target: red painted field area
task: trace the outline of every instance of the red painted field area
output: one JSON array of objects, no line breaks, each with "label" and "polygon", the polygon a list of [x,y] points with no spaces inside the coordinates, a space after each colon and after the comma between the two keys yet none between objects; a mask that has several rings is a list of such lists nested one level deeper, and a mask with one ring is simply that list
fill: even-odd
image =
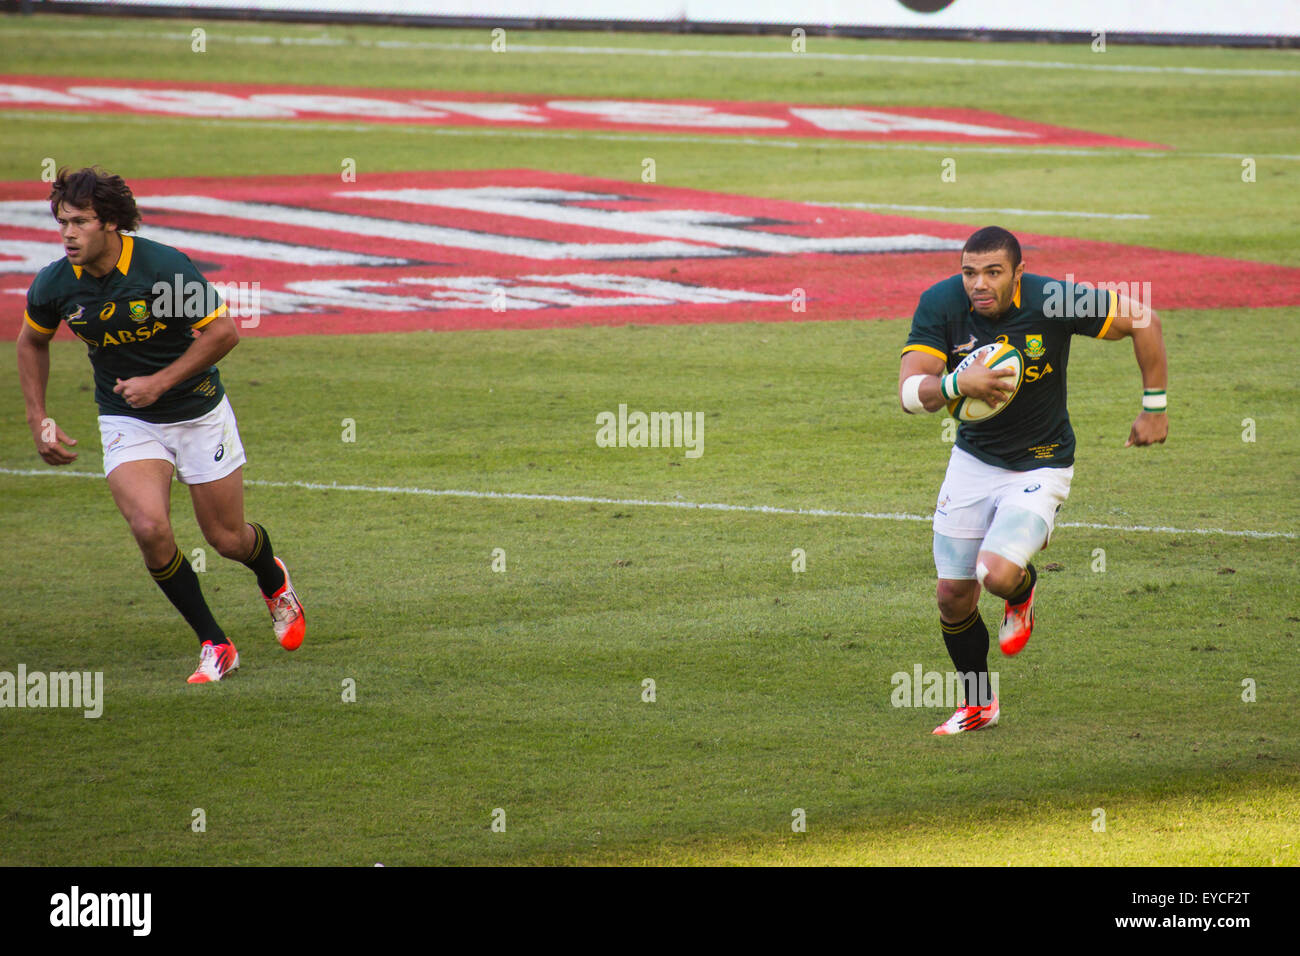
[{"label": "red painted field area", "polygon": [[977,109],[859,105],[854,107],[739,101],[562,98],[520,93],[494,94],[454,91],[239,84],[0,75],[0,105],[48,110],[281,121],[326,120],[444,126],[595,130],[887,141],[1164,149],[1160,145],[1094,132],[1038,123]]},{"label": "red painted field area", "polygon": [[[145,217],[140,235],[179,247],[243,309],[243,334],[268,335],[660,323],[909,318],[921,291],[957,271],[958,251],[972,227],[797,203],[525,170],[367,174],[357,183],[343,183],[337,176],[143,180],[132,183]],[[1150,283],[1150,304],[1159,309],[1300,305],[1300,269],[1213,257],[1021,233],[1028,271],[1092,282]],[[2,334],[11,340],[19,330],[24,292],[36,271],[62,254],[41,183],[0,184],[0,302],[10,302]]]}]

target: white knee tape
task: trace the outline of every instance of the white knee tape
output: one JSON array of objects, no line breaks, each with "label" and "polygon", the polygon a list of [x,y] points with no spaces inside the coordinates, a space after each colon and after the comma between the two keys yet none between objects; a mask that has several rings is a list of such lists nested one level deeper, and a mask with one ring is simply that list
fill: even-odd
[{"label": "white knee tape", "polygon": [[983,542],[982,549],[997,554],[1023,569],[1032,557],[1043,548],[1049,533],[1048,525],[1039,515],[1023,509],[1007,508],[997,514],[990,529]]},{"label": "white knee tape", "polygon": [[980,561],[976,567],[976,577],[980,585],[983,586],[986,577],[990,570],[984,562]]}]

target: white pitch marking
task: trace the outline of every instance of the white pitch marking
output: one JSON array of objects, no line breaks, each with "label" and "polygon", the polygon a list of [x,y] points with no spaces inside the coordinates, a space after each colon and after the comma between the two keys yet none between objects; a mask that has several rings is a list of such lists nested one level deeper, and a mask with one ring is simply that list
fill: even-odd
[{"label": "white pitch marking", "polygon": [[[741,59],[791,59],[810,58],[827,61],[909,63],[929,65],[990,66],[1018,69],[1031,68],[1065,70],[1092,70],[1116,72],[1285,77],[1300,76],[1300,70],[1270,70],[1246,68],[1215,68],[1084,63],[1080,62],[1015,60],[883,54],[823,53],[797,53],[786,51],[671,50],[647,48],[553,46],[529,44],[512,44],[509,50],[533,53],[557,52],[578,54],[710,57]],[[488,51],[490,44],[447,44],[443,48]]]},{"label": "white pitch marking", "polygon": [[884,203],[846,202],[809,203],[809,204],[851,208],[970,213],[997,213],[1032,216],[1097,218],[1127,220],[1148,220],[1152,218],[1149,214],[1088,212],[1084,211],[1032,210],[1013,208],[981,207],[954,207]]},{"label": "white pitch marking", "polygon": [[[620,499],[592,496],[416,488],[401,486],[376,486],[296,481],[274,481],[245,478],[244,484],[256,487],[389,494],[405,494],[418,496],[617,505],[817,517],[837,517],[900,521],[931,521],[933,516],[904,513],[878,513],[806,508],[785,508],[775,506],[639,499]],[[1211,528],[1180,528],[1168,526],[1119,526],[1080,522],[1057,522],[1057,526],[1111,531],[1214,535],[1260,539],[1298,539],[1297,533]],[[0,467],[0,473],[14,476],[102,478],[101,473],[42,469],[16,469]]]},{"label": "white pitch marking", "polygon": [[[1058,61],[1013,60],[890,54],[770,51],[680,49],[528,44],[511,44],[508,51],[534,54],[623,55],[741,59],[786,59],[966,66],[1022,69],[1084,70],[1137,73],[1224,76],[1300,77],[1300,70],[1276,70],[1252,68],[1220,68],[1173,66],[1154,66]],[[273,45],[365,48],[490,52],[490,44],[467,44],[424,41],[346,39],[323,36],[311,37],[283,37],[224,34],[219,41],[250,45]],[[137,31],[65,30],[61,34],[101,38],[158,39],[191,43],[192,37],[187,33]],[[48,30],[7,29],[7,34],[49,36]]]}]

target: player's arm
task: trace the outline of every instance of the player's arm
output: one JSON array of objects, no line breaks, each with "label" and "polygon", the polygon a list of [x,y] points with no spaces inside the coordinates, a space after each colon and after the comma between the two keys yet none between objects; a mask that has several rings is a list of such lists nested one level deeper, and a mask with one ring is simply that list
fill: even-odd
[{"label": "player's arm", "polygon": [[1165,442],[1168,432],[1168,418],[1166,409],[1167,359],[1159,318],[1148,305],[1135,302],[1127,297],[1116,294],[1115,312],[1100,337],[1109,340],[1132,337],[1135,356],[1141,373],[1143,385],[1143,409],[1133,424],[1125,447],[1150,445]]},{"label": "player's arm", "polygon": [[914,349],[904,352],[901,360],[899,382],[899,400],[903,410],[909,413],[937,411],[945,406],[948,400],[943,393],[943,388],[956,389],[956,394],[972,396],[997,408],[1014,390],[1014,383],[1003,380],[1014,376],[1014,370],[1007,368],[992,370],[977,362],[963,371],[945,386],[940,384],[946,370],[946,361],[929,351]]},{"label": "player's arm", "polygon": [[61,465],[71,463],[79,456],[64,446],[75,446],[77,441],[68,437],[47,414],[45,404],[49,372],[49,343],[54,335],[38,332],[29,321],[24,321],[17,342],[17,362],[21,387],[26,408],[26,419],[40,457],[50,465]]},{"label": "player's arm", "polygon": [[[938,357],[922,351],[908,351],[903,354],[900,365],[899,388],[899,397],[901,408],[910,414],[920,411],[931,412],[936,411],[946,403],[940,393],[939,377],[945,373],[945,363]],[[919,376],[920,381],[912,381]]]},{"label": "player's arm", "polygon": [[234,321],[223,305],[219,314],[207,321],[199,323],[196,328],[201,327],[201,332],[181,356],[169,365],[154,374],[117,381],[114,388],[132,408],[147,407],[176,385],[211,367],[232,350],[239,341],[239,335]]}]

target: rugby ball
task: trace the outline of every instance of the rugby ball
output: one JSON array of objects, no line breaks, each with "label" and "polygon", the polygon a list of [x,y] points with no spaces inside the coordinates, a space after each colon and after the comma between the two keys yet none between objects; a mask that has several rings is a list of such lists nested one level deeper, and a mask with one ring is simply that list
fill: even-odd
[{"label": "rugby ball", "polygon": [[963,422],[974,422],[990,419],[1005,409],[1017,395],[1024,378],[1024,361],[1019,349],[1004,343],[991,343],[974,350],[959,363],[954,371],[961,372],[978,360],[991,369],[1013,368],[1015,372],[1012,392],[1004,402],[993,408],[981,400],[961,395],[947,403],[948,412],[957,420]]}]

